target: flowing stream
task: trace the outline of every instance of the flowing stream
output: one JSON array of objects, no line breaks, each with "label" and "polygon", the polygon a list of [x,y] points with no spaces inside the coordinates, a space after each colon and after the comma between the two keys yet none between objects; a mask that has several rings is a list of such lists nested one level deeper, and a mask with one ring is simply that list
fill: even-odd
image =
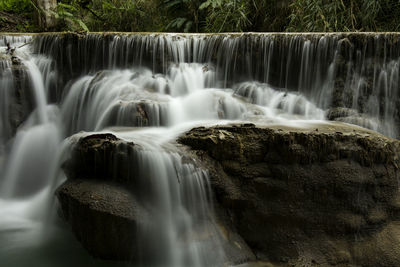
[{"label": "flowing stream", "polygon": [[[64,139],[80,132],[112,132],[120,138],[134,142],[138,147],[133,165],[140,180],[135,197],[148,212],[138,234],[140,266],[222,266],[227,257],[220,243],[218,226],[214,223],[211,192],[207,172],[185,158],[173,144],[176,137],[195,126],[249,122],[266,125],[280,124],[306,128],[315,123],[326,123],[327,110],[338,103],[356,112],[360,116],[346,116],[342,120],[379,131],[391,137],[398,137],[398,129],[394,126],[398,110],[400,49],[386,51],[387,43],[377,38],[372,48],[367,44],[358,50],[346,45],[346,40],[337,36],[267,35],[241,36],[220,35],[210,36],[203,35],[141,34],[106,36],[91,34],[73,42],[60,35],[24,36],[1,36],[0,42],[0,266],[120,266],[125,264],[95,260],[88,255],[56,216],[54,190],[65,178],[60,170],[68,145]],[[11,62],[11,55],[6,53],[6,43],[11,43],[20,62]],[[338,96],[335,90],[339,82],[344,93]],[[345,57],[347,64],[343,66],[339,61]]]}]

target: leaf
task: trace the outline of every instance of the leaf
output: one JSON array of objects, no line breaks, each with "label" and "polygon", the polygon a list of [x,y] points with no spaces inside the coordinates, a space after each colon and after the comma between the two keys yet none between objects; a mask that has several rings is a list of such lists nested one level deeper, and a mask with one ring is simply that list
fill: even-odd
[{"label": "leaf", "polygon": [[193,22],[192,21],[188,21],[185,25],[184,32],[189,32],[193,24]]},{"label": "leaf", "polygon": [[180,4],[184,2],[185,1],[179,0],[167,0],[165,1],[164,2],[166,7],[169,8],[173,7]]},{"label": "leaf", "polygon": [[168,29],[172,29],[174,28],[179,29],[183,26],[186,21],[190,22],[185,18],[180,18],[182,17],[178,18],[177,18],[173,20],[168,24],[166,28]]},{"label": "leaf", "polygon": [[178,18],[176,24],[176,26],[178,29],[182,27],[182,25],[188,20],[185,18]]},{"label": "leaf", "polygon": [[74,6],[66,4],[60,3],[58,4],[58,8],[63,8],[71,10],[76,10],[76,8]]},{"label": "leaf", "polygon": [[209,0],[203,3],[199,6],[199,10],[202,10],[207,8],[211,5],[211,1]]},{"label": "leaf", "polygon": [[81,19],[78,19],[76,20],[77,22],[81,27],[84,31],[89,32],[89,30],[87,26]]},{"label": "leaf", "polygon": [[59,11],[58,14],[62,17],[73,17],[75,16],[71,13],[66,11]]}]

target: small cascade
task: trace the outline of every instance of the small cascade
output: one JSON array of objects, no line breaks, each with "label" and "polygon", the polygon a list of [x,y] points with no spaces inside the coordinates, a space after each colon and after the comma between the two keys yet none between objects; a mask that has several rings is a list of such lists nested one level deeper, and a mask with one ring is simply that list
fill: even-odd
[{"label": "small cascade", "polygon": [[325,112],[307,99],[303,95],[293,92],[285,92],[281,90],[275,90],[267,84],[254,83],[247,82],[238,85],[235,94],[243,97],[251,103],[265,107],[269,110],[268,115],[275,118],[281,114],[287,114],[292,116],[296,115],[301,116],[307,119],[323,120],[325,116]]},{"label": "small cascade", "polygon": [[53,165],[52,163],[57,150],[61,141],[61,134],[59,125],[55,120],[58,108],[47,105],[43,80],[40,71],[32,60],[27,60],[22,63],[26,70],[32,85],[35,108],[31,114],[17,132],[12,144],[11,153],[6,159],[7,163],[2,181],[1,196],[7,198],[22,197],[37,193],[47,186],[54,175]]},{"label": "small cascade", "polygon": [[[62,139],[61,129],[56,118],[58,110],[56,106],[47,105],[42,75],[32,58],[27,58],[27,51],[21,47],[21,51],[16,51],[15,55],[18,59],[18,64],[13,63],[8,69],[3,72],[0,78],[0,106],[2,110],[0,122],[0,140],[4,146],[0,151],[1,165],[0,180],[0,212],[2,219],[0,225],[0,240],[7,240],[7,242],[1,241],[0,246],[5,249],[0,251],[1,258],[7,263],[13,264],[12,256],[8,256],[3,254],[13,255],[20,253],[27,248],[39,246],[44,239],[47,230],[45,226],[49,212],[49,201],[54,192],[55,186],[53,182],[59,170],[60,164],[60,146]],[[16,39],[20,41],[27,39]]]},{"label": "small cascade", "polygon": [[380,49],[385,49],[384,44],[380,44],[374,52],[372,57],[368,57],[367,51],[357,51],[355,56],[351,58],[347,68],[348,74],[344,82],[344,92],[349,96],[343,95],[342,100],[347,106],[362,113],[366,114],[378,124],[374,130],[384,133],[389,136],[394,137],[399,136],[399,129],[395,126],[399,116],[399,100],[400,94],[399,85],[400,63],[400,56],[396,58],[387,58],[381,59]]},{"label": "small cascade", "polygon": [[46,99],[53,100],[51,99],[56,99],[57,95],[63,93],[58,91],[60,90],[57,88],[58,84],[57,85],[58,74],[54,67],[54,61],[50,58],[43,56],[37,56],[32,59],[33,60],[33,64],[35,64],[40,72],[42,77],[45,91]]},{"label": "small cascade", "polygon": [[0,36],[0,108],[1,112],[0,117],[0,152],[2,146],[15,134],[16,130],[20,125],[28,116],[33,109],[33,105],[31,99],[31,92],[32,87],[30,83],[30,79],[26,67],[22,64],[20,58],[27,58],[26,47],[16,50],[12,56],[11,52],[7,50],[6,44],[10,44],[12,48],[24,46],[32,40],[30,36]]},{"label": "small cascade", "polygon": [[210,121],[225,120],[244,120],[259,115],[273,120],[282,115],[298,116],[307,119],[315,119],[320,120],[324,118],[324,112],[300,94],[286,92],[276,89],[272,89],[268,84],[250,83],[241,83],[234,87],[237,89],[223,88],[215,88],[219,83],[215,80],[216,75],[208,65],[180,63],[178,66],[172,65],[166,75],[160,74],[155,74],[148,70],[125,71],[103,71],[91,76],[85,76],[72,84],[62,108],[68,131],[72,133],[80,130],[91,131],[97,131],[109,126],[128,126],[132,127],[155,126],[175,126],[181,123],[206,120]]},{"label": "small cascade", "polygon": [[32,36],[28,35],[4,35],[0,34],[0,47],[6,47],[8,43],[12,47],[18,47],[28,43],[32,41]]},{"label": "small cascade", "polygon": [[31,82],[34,92],[33,92],[36,104],[36,111],[38,118],[39,123],[47,123],[48,121],[48,117],[46,111],[47,103],[47,99],[45,93],[45,89],[43,79],[41,74],[35,63],[31,61],[24,61],[24,66],[26,66],[30,77]]},{"label": "small cascade", "polygon": [[191,159],[183,157],[174,146],[167,142],[174,134],[165,139],[165,130],[150,129],[134,132],[115,132],[119,137],[135,142],[135,149],[129,162],[135,185],[133,189],[136,201],[140,204],[147,213],[139,226],[137,242],[138,246],[138,261],[141,266],[221,266],[226,260],[220,242],[221,234],[214,221],[212,208],[211,193],[207,172],[195,166],[195,162]]},{"label": "small cascade", "polygon": [[107,126],[172,126],[186,121],[201,120],[236,119],[241,119],[246,108],[239,100],[234,98],[231,93],[220,90],[210,90],[215,85],[214,74],[206,65],[182,63],[172,66],[166,75],[155,74],[148,70],[139,69],[132,71],[127,70],[121,71],[104,71],[91,76],[82,77],[72,85],[62,107],[68,131],[75,132],[80,130],[97,131]]}]

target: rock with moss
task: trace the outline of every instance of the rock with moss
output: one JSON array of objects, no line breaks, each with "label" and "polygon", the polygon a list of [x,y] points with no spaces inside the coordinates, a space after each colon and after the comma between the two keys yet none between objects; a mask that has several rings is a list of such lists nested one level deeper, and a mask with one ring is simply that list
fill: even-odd
[{"label": "rock with moss", "polygon": [[400,216],[398,202],[400,196],[398,190],[400,142],[383,136],[371,131],[338,123],[318,125],[310,129],[294,129],[281,126],[266,128],[247,125],[220,126],[208,128],[201,127],[193,129],[179,138],[179,142],[191,148],[193,156],[198,157],[209,170],[218,203],[231,215],[231,219],[238,232],[261,259],[290,265],[303,264],[322,266],[347,266],[351,265],[376,266],[400,266],[400,257],[394,251],[397,246],[397,234],[400,230],[398,223]]},{"label": "rock with moss", "polygon": [[[180,137],[178,146],[184,157],[196,160],[200,167],[208,170],[215,199],[214,205],[217,223],[224,236],[223,245],[230,263],[242,263],[255,260],[253,253],[272,266],[349,266],[353,265],[370,266],[399,266],[400,262],[397,249],[400,230],[400,195],[398,190],[400,142],[368,130],[340,123],[325,123],[297,129],[283,126],[260,127],[250,124],[195,128]],[[78,134],[71,139],[74,143],[70,157],[64,165],[69,179],[57,192],[65,219],[69,222],[77,238],[93,256],[109,259],[135,260],[137,241],[133,230],[141,222],[146,220],[147,212],[136,199],[134,165],[125,165],[133,160],[138,145],[120,139],[112,134]],[[126,238],[114,238],[122,233],[126,233]]]}]

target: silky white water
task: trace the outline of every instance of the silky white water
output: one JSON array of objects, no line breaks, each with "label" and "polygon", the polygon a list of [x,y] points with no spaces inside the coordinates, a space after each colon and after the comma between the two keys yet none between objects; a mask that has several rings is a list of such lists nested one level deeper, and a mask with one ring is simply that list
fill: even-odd
[{"label": "silky white water", "polygon": [[[260,40],[263,53],[256,65],[249,60],[244,66],[229,60],[238,56],[243,39],[228,36],[204,38],[200,36],[182,37],[171,35],[133,35],[127,39],[116,37],[105,45],[101,39],[88,36],[86,46],[78,46],[85,54],[80,58],[70,52],[56,54],[61,38],[39,37],[35,48],[29,45],[17,49],[16,54],[22,61],[23,76],[16,76],[15,67],[4,53],[6,41],[17,47],[31,39],[27,37],[0,40],[0,52],[6,60],[1,61],[0,90],[0,249],[1,266],[116,266],[115,264],[94,260],[80,246],[54,215],[56,210],[54,190],[64,178],[60,170],[65,150],[63,139],[80,132],[111,132],[120,138],[134,142],[137,146],[132,164],[140,181],[135,197],[148,212],[145,223],[138,228],[139,266],[220,266],[228,261],[221,245],[220,232],[213,216],[212,198],[207,171],[202,169],[192,160],[188,160],[174,145],[174,141],[179,135],[196,126],[251,122],[264,125],[278,124],[296,127],[310,127],[314,122],[325,123],[326,108],[331,104],[337,65],[329,60],[338,58],[336,38],[321,37],[317,42],[307,41],[295,36],[287,44],[290,52],[278,63],[273,55],[279,55],[274,38],[265,38]],[[398,82],[398,63],[392,59],[377,70],[375,91],[368,99],[368,117],[348,118],[348,122],[366,126],[390,135],[396,135],[392,119],[395,108],[390,100],[382,111],[376,100],[395,98]],[[29,97],[32,107],[28,115],[15,130],[12,119],[15,115],[9,105],[14,101],[22,78],[29,84]],[[356,73],[348,76],[343,86],[357,88],[352,96],[352,107],[356,109],[363,89],[364,69],[367,62],[355,62],[361,66]],[[296,76],[290,66],[299,58]],[[277,82],[277,70],[286,77]],[[45,53],[33,53],[41,50],[49,44]],[[153,57],[147,57],[150,50]],[[291,90],[295,83],[296,90]]]}]

